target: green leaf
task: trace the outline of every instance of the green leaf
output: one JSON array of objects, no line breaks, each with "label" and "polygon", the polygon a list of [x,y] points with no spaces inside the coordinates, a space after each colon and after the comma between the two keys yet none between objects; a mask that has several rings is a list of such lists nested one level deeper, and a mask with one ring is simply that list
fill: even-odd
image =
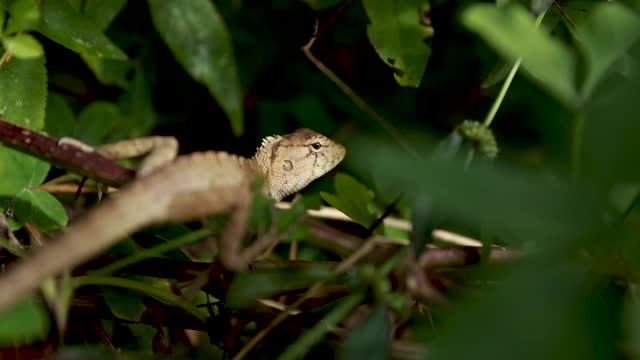
[{"label": "green leaf", "polygon": [[576,359],[611,359],[619,357],[619,350],[613,345],[619,341],[620,293],[613,285],[607,287],[603,281],[590,280],[586,270],[566,264],[562,265],[545,261],[530,262],[522,269],[512,269],[509,276],[481,297],[457,309],[456,314],[448,319],[447,326],[439,329],[437,338],[429,343],[429,359],[438,359],[456,360],[469,359],[469,354],[473,354],[473,359],[514,359],[527,360],[548,359],[553,360]]},{"label": "green leaf", "polygon": [[120,138],[131,137],[137,137],[146,135],[157,121],[157,116],[154,110],[151,97],[151,91],[147,80],[145,71],[139,68],[136,72],[127,91],[122,95],[118,101],[123,118],[120,124]]},{"label": "green leaf", "polygon": [[421,10],[428,7],[428,2],[424,0],[399,0],[390,2],[386,0],[363,0],[363,4],[370,21],[367,31],[370,40],[381,59],[395,70],[395,77],[399,84],[403,86],[417,87],[420,83],[431,52],[430,48],[425,42],[425,38],[431,35],[431,28],[421,24],[420,14]]},{"label": "green leaf", "polygon": [[[298,201],[293,202],[291,209],[287,210],[276,210],[277,215],[275,221],[276,230],[278,234],[287,234],[286,239],[282,239],[289,242],[299,240],[303,240],[309,233],[308,228],[301,220],[307,210],[306,203],[298,199]],[[274,205],[272,203],[269,199],[266,199],[268,208]]]},{"label": "green leaf", "polygon": [[81,11],[82,13],[83,3],[86,1],[84,0],[66,0],[71,7],[76,11],[80,13]]},{"label": "green leaf", "polygon": [[625,342],[634,349],[640,347],[640,299],[631,292],[626,300],[624,312],[622,316],[625,333]]},{"label": "green leaf", "polygon": [[257,299],[263,298],[267,298],[282,292],[302,289],[307,288],[314,283],[320,281],[327,279],[334,275],[334,268],[330,266],[317,264],[307,266],[301,265],[302,266],[283,269],[262,269],[251,272],[247,272],[236,274],[231,283],[227,292],[226,299],[227,305],[233,308],[242,308],[254,305]]},{"label": "green leaf", "polygon": [[453,131],[443,139],[439,141],[437,145],[431,153],[431,158],[451,161],[455,158],[458,153],[463,146],[463,138],[458,131]]},{"label": "green leaf", "polygon": [[494,86],[502,82],[506,78],[510,71],[513,66],[510,62],[501,61],[496,63],[493,69],[482,83],[482,88],[489,88]]},{"label": "green leaf", "polygon": [[59,138],[65,136],[70,136],[74,134],[75,126],[75,116],[71,108],[63,96],[53,92],[49,92],[47,99],[45,125],[45,130],[50,136]]},{"label": "green leaf", "polygon": [[40,10],[36,1],[37,0],[15,0],[10,5],[8,9],[10,16],[5,33],[8,34],[13,34],[22,31],[31,30],[37,25],[40,18]]},{"label": "green leaf", "polygon": [[594,229],[599,223],[598,207],[600,203],[597,191],[587,183],[558,178],[551,179],[543,174],[513,167],[490,168],[485,166],[471,166],[467,168],[462,163],[434,159],[414,160],[398,149],[370,139],[353,142],[350,148],[350,167],[372,177],[387,196],[395,197],[401,192],[408,201],[419,201],[427,197],[433,200],[433,213],[446,218],[448,222],[467,224],[492,234],[498,234],[501,241],[517,243],[534,240],[542,246],[563,246]]},{"label": "green leaf", "polygon": [[80,54],[84,61],[90,68],[98,80],[105,85],[114,85],[124,89],[128,87],[129,83],[128,77],[133,68],[131,62],[100,58],[96,56],[84,54]]},{"label": "green leaf", "polygon": [[107,286],[103,286],[102,290],[105,302],[113,314],[119,318],[134,322],[139,322],[142,315],[147,308],[144,304],[143,299],[138,292],[130,289]]},{"label": "green leaf", "polygon": [[124,60],[128,57],[104,35],[99,27],[89,19],[82,16],[72,7],[65,1],[60,0],[56,1],[46,1],[42,2],[42,17],[37,27],[38,31],[52,40],[71,50],[81,54],[85,54],[95,56],[99,58],[106,58],[120,60]]},{"label": "green leaf", "polygon": [[229,118],[235,134],[240,135],[243,131],[243,100],[242,89],[239,79],[229,33],[223,20],[212,2],[208,0],[175,1],[155,0],[148,0],[154,25],[161,36],[178,61],[194,79],[206,85],[211,95],[213,95]]},{"label": "green leaf", "polygon": [[38,340],[44,339],[48,333],[50,324],[48,315],[42,304],[31,299],[25,299],[18,303],[8,310],[0,312],[0,346],[5,347],[9,347],[32,342]]},{"label": "green leaf", "polygon": [[128,0],[85,0],[83,15],[92,20],[99,30],[105,30],[110,25],[113,20],[124,7]]},{"label": "green leaf", "polygon": [[530,7],[533,13],[537,15],[537,14],[541,14],[547,11],[553,2],[553,0],[531,0],[530,5]]},{"label": "green leaf", "polygon": [[0,8],[0,36],[1,38],[4,34],[5,24],[6,17],[7,15],[5,11]]},{"label": "green leaf", "polygon": [[580,137],[577,141],[581,144],[580,155],[580,174],[605,183],[624,183],[631,184],[640,182],[640,169],[637,165],[637,160],[640,156],[640,121],[640,104],[637,100],[637,95],[640,91],[640,48],[637,48],[631,64],[632,68],[629,77],[614,73],[609,73],[605,80],[596,86],[590,101],[586,102],[580,118],[574,121],[582,123],[576,125],[581,131],[574,135]]},{"label": "green leaf", "polygon": [[32,187],[41,184],[44,180],[49,170],[50,166],[48,163],[37,159],[29,155],[23,154],[11,149],[0,147],[0,177],[3,181],[0,181],[0,196],[13,196],[27,187]]},{"label": "green leaf", "polygon": [[586,76],[582,85],[581,92],[583,99],[587,99],[592,93],[597,83],[602,80],[606,72],[616,60],[620,59],[633,44],[637,42],[640,37],[640,16],[621,5],[614,3],[601,3],[594,8],[589,19],[583,26],[578,28],[577,35],[582,50],[588,66]]},{"label": "green leaf", "polygon": [[575,59],[570,50],[563,44],[536,27],[530,14],[524,7],[517,5],[509,5],[501,7],[484,3],[479,3],[471,6],[462,13],[462,21],[464,25],[477,34],[502,56],[511,61],[522,58],[522,66],[530,76],[536,82],[562,103],[571,108],[578,107],[579,101],[575,87]]},{"label": "green leaf", "polygon": [[328,203],[348,216],[357,223],[367,228],[376,220],[377,216],[369,210],[369,206],[373,203],[373,192],[360,183],[352,177],[346,174],[340,173],[334,177],[334,185],[336,192],[336,196],[325,192],[321,192],[321,197]]},{"label": "green leaf", "polygon": [[115,104],[103,101],[95,101],[85,107],[79,114],[75,131],[74,136],[79,139],[88,144],[97,145],[109,142],[109,135],[117,129],[123,117],[120,113],[119,109]]},{"label": "green leaf", "polygon": [[17,34],[19,35],[4,37],[2,39],[2,44],[6,51],[7,51],[19,59],[29,59],[41,57],[44,53],[44,50],[39,41],[29,34]]},{"label": "green leaf", "polygon": [[26,190],[19,193],[13,200],[13,207],[16,219],[22,224],[29,222],[36,226],[40,231],[47,232],[60,229],[67,223],[68,219],[63,206],[54,196],[40,189]]},{"label": "green leaf", "polygon": [[38,130],[43,128],[46,102],[46,72],[44,64],[44,56],[36,59],[21,59],[15,58],[4,64],[0,69],[0,113],[3,119],[15,124],[31,129]]},{"label": "green leaf", "polygon": [[[571,0],[563,2],[557,2],[553,4],[545,17],[544,23],[550,28],[550,32],[556,30],[556,26],[553,26],[554,16],[561,20],[564,25],[573,33],[575,28],[581,28],[588,20],[594,7],[601,3],[600,1],[586,0]],[[550,21],[546,22],[548,18]]]},{"label": "green leaf", "polygon": [[391,320],[388,312],[387,307],[384,303],[380,303],[372,309],[366,317],[360,322],[349,330],[340,348],[338,359],[359,359],[384,360],[389,358],[391,346]]},{"label": "green leaf", "polygon": [[[115,60],[102,58],[94,55],[85,54],[81,54],[82,58],[91,69],[96,77],[102,84],[109,85],[115,85],[123,88],[127,88],[129,84],[128,76],[132,70],[132,64],[128,61]],[[96,24],[98,29],[102,31],[108,28],[113,20],[126,4],[126,0],[87,0],[84,4],[84,9],[83,13],[85,17],[92,20]]]}]

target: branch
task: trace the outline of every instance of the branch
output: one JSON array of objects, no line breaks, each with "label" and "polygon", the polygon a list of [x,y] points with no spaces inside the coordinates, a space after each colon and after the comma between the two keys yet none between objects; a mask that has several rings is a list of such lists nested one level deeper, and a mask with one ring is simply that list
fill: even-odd
[{"label": "branch", "polygon": [[131,169],[121,166],[113,161],[104,157],[96,152],[86,152],[68,143],[60,143],[55,139],[5,121],[0,118],[0,142],[13,149],[49,162],[55,165],[94,179],[101,183],[118,186],[135,179],[135,171]]}]

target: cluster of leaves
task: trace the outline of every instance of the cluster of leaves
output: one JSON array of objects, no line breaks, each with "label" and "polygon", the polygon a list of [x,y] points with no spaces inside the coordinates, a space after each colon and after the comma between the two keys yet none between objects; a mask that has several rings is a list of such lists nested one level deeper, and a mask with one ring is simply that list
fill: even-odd
[{"label": "cluster of leaves", "polygon": [[[331,263],[294,264],[239,274],[212,293],[234,311],[215,305],[201,293],[189,302],[174,293],[162,276],[175,279],[198,268],[179,248],[211,234],[217,223],[197,231],[180,225],[148,230],[110,250],[128,257],[81,277],[64,277],[68,288],[59,294],[52,282],[42,287],[52,306],[59,328],[64,328],[70,304],[69,288],[77,289],[76,298],[93,295],[79,286],[98,286],[109,315],[100,319],[101,331],[113,334],[111,346],[179,353],[175,327],[208,330],[212,345],[233,343],[231,333],[244,343],[266,325],[255,299],[320,295],[311,293],[319,282],[341,290],[307,314],[312,323],[298,317],[292,323],[295,340],[283,343],[267,337],[262,350],[288,359],[331,349],[341,357],[402,357],[402,344],[414,344],[409,353],[437,358],[609,358],[638,354],[640,301],[634,292],[639,267],[636,204],[640,196],[640,174],[635,164],[640,154],[640,52],[640,3],[632,1],[499,1],[488,3],[409,0],[392,1],[280,0],[264,3],[201,0],[129,2],[122,0],[0,0],[0,114],[4,120],[58,137],[72,136],[92,145],[147,134],[160,125],[179,129],[194,126],[198,111],[215,112],[208,137],[218,139],[286,132],[293,123],[329,134],[340,131],[349,153],[343,169],[361,180],[340,173],[334,178],[334,192],[321,192],[322,199],[354,220],[357,235],[402,238],[406,244],[371,266],[366,259],[346,275]],[[9,229],[25,236],[61,230],[68,220],[60,198],[37,188],[55,173],[49,164],[3,147],[0,152],[0,207],[7,216]],[[474,271],[424,270],[438,296],[417,296],[405,274],[409,235],[378,223],[393,199],[399,199],[397,214],[413,219],[412,248],[420,254],[434,226],[456,230],[479,238],[486,246]],[[318,250],[312,227],[299,224],[304,209],[319,207],[319,198],[307,195],[288,212],[274,211],[264,199],[255,202],[249,233],[276,232],[286,244],[301,239],[298,260],[341,260],[350,253],[333,249]],[[51,338],[47,313],[41,302],[27,301],[0,316],[0,341],[6,345]],[[490,244],[496,243],[519,249],[522,258],[501,268],[492,263]],[[319,18],[317,57],[337,73],[305,59],[299,48],[312,37],[312,23]],[[67,341],[73,344],[80,329],[72,306]],[[113,343],[123,326],[142,341]],[[380,125],[400,144],[390,143],[375,135]],[[212,357],[219,348],[202,346],[191,353]],[[126,276],[119,271],[142,260],[142,267]],[[432,304],[443,300],[458,309],[455,314]],[[175,268],[152,264],[165,255]],[[181,144],[198,141],[196,129]],[[229,315],[238,328],[227,328]],[[198,259],[211,261],[206,251]],[[254,320],[258,331],[245,325]],[[338,333],[341,346],[332,346]],[[327,189],[323,183],[310,190]]]}]

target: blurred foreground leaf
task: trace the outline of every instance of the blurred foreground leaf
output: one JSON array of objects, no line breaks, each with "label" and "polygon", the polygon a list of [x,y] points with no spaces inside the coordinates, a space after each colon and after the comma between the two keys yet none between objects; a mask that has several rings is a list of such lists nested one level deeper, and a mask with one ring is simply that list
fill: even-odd
[{"label": "blurred foreground leaf", "polygon": [[468,7],[462,15],[462,21],[464,25],[477,34],[502,56],[509,60],[514,61],[518,58],[522,58],[522,66],[530,75],[533,79],[560,101],[571,108],[575,108],[579,102],[575,87],[575,60],[573,55],[567,47],[535,26],[533,16],[523,7],[515,4],[499,7],[492,4],[479,3]]},{"label": "blurred foreground leaf", "polygon": [[636,45],[630,53],[630,67],[629,76],[624,76],[617,73],[611,73],[595,88],[590,101],[585,104],[584,111],[580,118],[576,119],[579,123],[580,162],[580,171],[585,175],[606,183],[637,183],[640,179],[640,169],[637,165],[637,160],[640,156],[640,103],[636,97],[640,92],[640,46]]},{"label": "blurred foreground leaf", "polygon": [[614,3],[600,3],[591,11],[591,15],[587,22],[579,29],[578,36],[588,67],[581,90],[583,99],[587,99],[591,94],[598,83],[604,77],[606,72],[615,61],[624,55],[627,50],[640,38],[640,15],[621,5]]},{"label": "blurred foreground leaf", "polygon": [[554,178],[523,169],[511,168],[464,167],[461,163],[437,160],[413,160],[397,148],[370,140],[363,140],[351,146],[350,152],[354,167],[364,174],[368,174],[387,196],[396,196],[402,192],[410,202],[425,197],[432,199],[434,212],[462,224],[480,226],[490,234],[499,234],[502,241],[509,242],[535,241],[541,245],[554,247],[566,245],[591,231],[599,226],[599,198],[597,189],[586,183],[559,178]]},{"label": "blurred foreground leaf", "polygon": [[449,321],[446,327],[439,329],[440,336],[429,345],[429,359],[468,359],[471,353],[474,359],[520,359],[524,360],[545,359],[557,360],[574,359],[610,359],[617,358],[616,340],[620,338],[619,328],[621,297],[614,287],[593,280],[583,268],[573,265],[555,266],[545,261],[532,262],[512,272],[505,281],[500,283],[484,297],[464,306]]}]

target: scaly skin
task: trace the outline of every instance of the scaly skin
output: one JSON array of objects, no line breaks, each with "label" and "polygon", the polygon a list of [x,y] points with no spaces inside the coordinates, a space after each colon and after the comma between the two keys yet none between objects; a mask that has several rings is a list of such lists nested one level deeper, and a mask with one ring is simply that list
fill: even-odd
[{"label": "scaly skin", "polygon": [[300,129],[290,135],[267,137],[251,159],[244,158],[222,152],[201,152],[178,157],[175,161],[155,169],[140,177],[71,225],[61,234],[51,239],[31,257],[11,267],[0,278],[0,312],[36,289],[43,280],[78,265],[132,233],[150,225],[201,219],[210,215],[229,212],[231,214],[227,230],[220,244],[221,259],[227,268],[237,271],[246,269],[248,264],[238,248],[244,232],[252,195],[251,184],[258,177],[264,177],[263,193],[276,201],[303,188],[311,182],[334,168],[344,158],[345,150],[343,146],[319,134],[307,129]]}]

